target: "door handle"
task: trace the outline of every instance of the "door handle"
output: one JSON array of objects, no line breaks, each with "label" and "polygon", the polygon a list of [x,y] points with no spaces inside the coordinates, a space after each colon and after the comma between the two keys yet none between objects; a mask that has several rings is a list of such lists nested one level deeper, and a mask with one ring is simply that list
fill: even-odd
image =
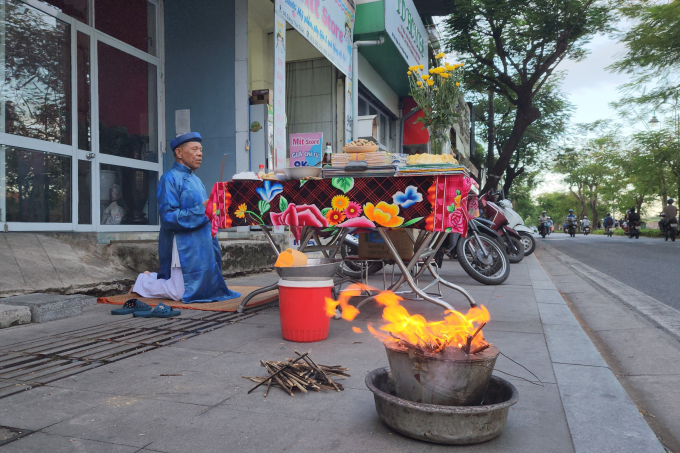
[{"label": "door handle", "polygon": [[89,152],[86,154],[86,158],[89,160],[91,160],[95,157],[95,153],[93,152]]}]

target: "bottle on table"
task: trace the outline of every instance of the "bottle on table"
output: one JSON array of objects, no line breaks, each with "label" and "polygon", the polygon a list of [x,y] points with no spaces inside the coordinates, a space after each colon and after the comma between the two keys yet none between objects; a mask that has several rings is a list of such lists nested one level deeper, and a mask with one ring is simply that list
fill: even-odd
[{"label": "bottle on table", "polygon": [[262,164],[259,165],[258,177],[261,179],[265,176],[265,166]]},{"label": "bottle on table", "polygon": [[323,157],[323,166],[332,164],[332,151],[331,142],[327,142],[326,144],[326,148]]}]

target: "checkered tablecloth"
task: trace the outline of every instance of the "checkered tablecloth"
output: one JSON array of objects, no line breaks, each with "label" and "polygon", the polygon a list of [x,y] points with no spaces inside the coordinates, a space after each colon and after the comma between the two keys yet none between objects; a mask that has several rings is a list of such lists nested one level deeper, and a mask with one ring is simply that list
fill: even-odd
[{"label": "checkered tablecloth", "polygon": [[293,180],[284,182],[248,180],[217,183],[213,186],[206,213],[213,223],[213,235],[220,228],[253,225],[265,225],[310,226],[328,230],[341,227],[356,228],[374,228],[378,226],[393,228],[410,228],[466,234],[468,215],[468,191],[472,182],[468,175],[461,174],[445,175],[360,178],[338,178],[304,181]]}]

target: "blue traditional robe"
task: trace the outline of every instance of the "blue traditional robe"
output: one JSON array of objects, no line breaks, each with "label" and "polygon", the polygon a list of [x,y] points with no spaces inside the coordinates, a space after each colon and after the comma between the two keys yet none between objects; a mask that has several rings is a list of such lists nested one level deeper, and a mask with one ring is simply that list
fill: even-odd
[{"label": "blue traditional robe", "polygon": [[170,279],[173,242],[175,237],[180,259],[185,288],[182,300],[185,303],[221,301],[240,297],[239,293],[229,290],[222,275],[221,254],[217,239],[211,236],[211,224],[205,213],[204,201],[208,198],[203,183],[189,168],[179,163],[175,163],[172,169],[165,173],[160,179],[157,191],[157,197],[160,217],[159,252],[160,268],[157,278]]}]

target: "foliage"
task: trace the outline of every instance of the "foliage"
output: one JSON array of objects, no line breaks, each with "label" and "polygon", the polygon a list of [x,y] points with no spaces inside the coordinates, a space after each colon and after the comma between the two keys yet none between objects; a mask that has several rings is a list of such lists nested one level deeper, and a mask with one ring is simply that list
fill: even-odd
[{"label": "foliage", "polygon": [[632,81],[620,87],[626,95],[617,105],[621,107],[639,104],[646,104],[651,108],[657,108],[668,101],[680,98],[680,0],[674,0],[665,4],[644,0],[630,0],[621,10],[624,15],[635,20],[636,24],[620,36],[621,42],[626,43],[627,51],[619,61],[608,68],[613,71],[631,75]]},{"label": "foliage", "polygon": [[[538,172],[547,170],[551,167],[553,147],[566,133],[573,106],[559,89],[563,74],[545,83],[543,88],[534,98],[534,103],[541,112],[541,117],[529,126],[519,141],[510,164],[506,170],[504,180],[504,190],[508,192],[516,178],[520,178],[525,172],[534,174],[530,177],[533,181]],[[494,97],[494,104],[494,148],[499,155],[505,144],[509,139],[512,131],[517,108],[504,97]],[[470,97],[475,102],[479,120],[479,137],[488,136],[488,123],[489,99],[485,92],[472,92]]]},{"label": "foliage", "polygon": [[[420,122],[428,129],[432,141],[443,138],[442,134],[448,137],[449,131],[458,116],[455,107],[462,94],[460,83],[462,79],[462,71],[458,70],[463,64],[451,65],[442,61],[445,54],[441,53],[434,58],[443,63],[441,66],[429,69],[429,74],[422,74],[423,65],[408,67],[408,74],[410,88],[410,94],[424,115],[415,121]],[[440,149],[434,154],[441,154]]]},{"label": "foliage", "polygon": [[614,0],[539,0],[531,3],[501,0],[452,0],[453,12],[446,21],[446,45],[448,50],[466,56],[465,77],[466,82],[482,91],[489,89],[503,97],[516,108],[511,131],[490,173],[486,189],[493,186],[506,170],[523,135],[529,126],[541,117],[541,112],[533,101],[549,80],[559,63],[567,58],[581,60],[586,52],[584,46],[593,35],[610,31],[614,18]]},{"label": "foliage", "polygon": [[566,218],[569,210],[575,208],[572,194],[561,192],[549,192],[538,195],[536,202],[537,208],[534,217],[538,217],[543,210],[545,210],[548,216],[552,217],[554,223],[559,224]]}]

